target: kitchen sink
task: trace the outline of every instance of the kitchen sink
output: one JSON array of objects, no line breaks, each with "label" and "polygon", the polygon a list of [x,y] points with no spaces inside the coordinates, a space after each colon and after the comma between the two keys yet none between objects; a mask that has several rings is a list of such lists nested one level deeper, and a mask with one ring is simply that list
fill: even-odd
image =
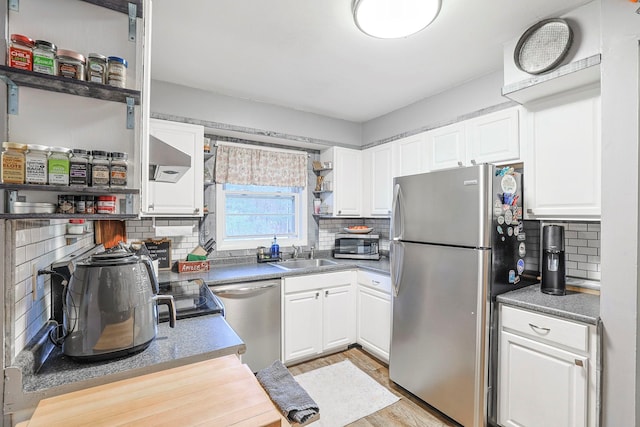
[{"label": "kitchen sink", "polygon": [[323,259],[291,259],[276,263],[270,263],[270,265],[286,270],[306,269],[309,268],[325,266],[336,265],[337,262],[327,259]]}]

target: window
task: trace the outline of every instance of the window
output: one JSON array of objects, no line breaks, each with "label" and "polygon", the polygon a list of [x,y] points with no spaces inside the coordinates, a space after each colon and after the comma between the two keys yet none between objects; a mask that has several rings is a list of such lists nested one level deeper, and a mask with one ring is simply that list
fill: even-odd
[{"label": "window", "polygon": [[276,234],[280,246],[301,245],[307,245],[306,211],[307,199],[307,188],[227,184],[216,184],[216,224],[219,249],[250,249],[259,246],[268,246]]}]

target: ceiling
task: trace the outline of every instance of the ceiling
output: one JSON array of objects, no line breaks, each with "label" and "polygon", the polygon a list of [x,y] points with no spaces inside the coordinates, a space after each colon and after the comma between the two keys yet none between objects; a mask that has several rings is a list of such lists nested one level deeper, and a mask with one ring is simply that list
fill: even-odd
[{"label": "ceiling", "polygon": [[443,0],[440,14],[432,24],[418,34],[402,39],[385,40],[369,37],[358,30],[351,17],[351,0],[182,0],[153,0],[151,79],[170,82],[221,94],[285,107],[355,122],[365,122],[476,78],[502,69],[503,43],[519,37],[526,28],[544,18],[556,17],[591,0],[541,0],[525,1],[503,0],[479,1]]}]

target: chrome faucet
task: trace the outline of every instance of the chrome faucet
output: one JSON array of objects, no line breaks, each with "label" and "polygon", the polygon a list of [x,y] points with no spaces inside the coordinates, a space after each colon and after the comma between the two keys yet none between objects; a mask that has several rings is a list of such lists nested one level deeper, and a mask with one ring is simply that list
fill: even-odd
[{"label": "chrome faucet", "polygon": [[298,246],[292,245],[293,250],[292,257],[293,259],[297,259],[300,251],[300,247]]}]

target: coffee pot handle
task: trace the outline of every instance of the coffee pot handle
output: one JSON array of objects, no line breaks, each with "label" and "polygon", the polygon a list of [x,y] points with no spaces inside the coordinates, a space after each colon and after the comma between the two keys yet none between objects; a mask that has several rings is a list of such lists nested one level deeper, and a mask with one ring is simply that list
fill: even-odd
[{"label": "coffee pot handle", "polygon": [[169,326],[174,329],[176,321],[176,313],[174,297],[171,295],[154,295],[152,298],[158,305],[163,304],[167,305],[169,309]]}]

